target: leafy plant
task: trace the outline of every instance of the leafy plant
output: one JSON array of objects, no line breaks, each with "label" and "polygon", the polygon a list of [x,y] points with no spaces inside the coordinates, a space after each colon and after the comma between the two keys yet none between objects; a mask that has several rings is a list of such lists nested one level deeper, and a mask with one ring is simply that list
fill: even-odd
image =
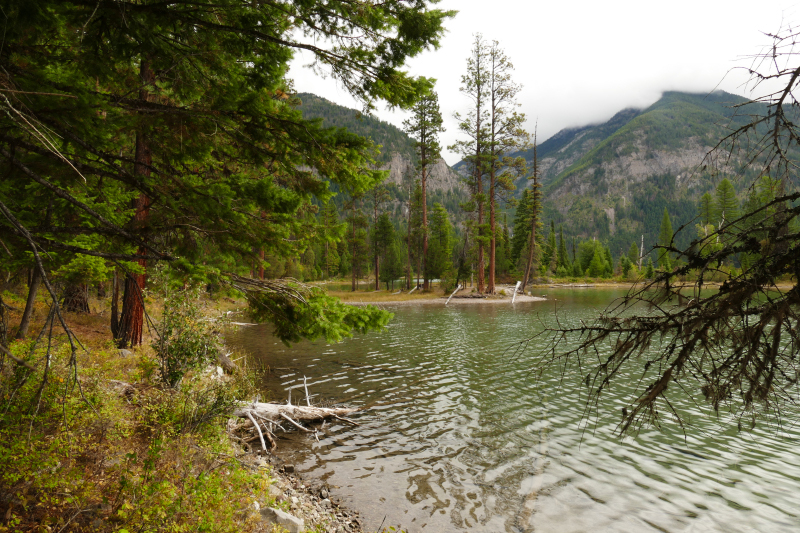
[{"label": "leafy plant", "polygon": [[159,362],[159,380],[171,387],[177,387],[187,372],[192,369],[200,368],[213,362],[218,339],[202,314],[198,301],[199,293],[198,287],[169,293],[165,299],[161,321],[157,328],[159,338],[151,344],[155,351]]}]

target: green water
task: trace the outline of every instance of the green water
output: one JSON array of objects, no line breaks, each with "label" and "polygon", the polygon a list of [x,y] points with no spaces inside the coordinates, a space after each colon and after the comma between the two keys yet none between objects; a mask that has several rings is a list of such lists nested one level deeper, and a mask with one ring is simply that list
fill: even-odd
[{"label": "green water", "polygon": [[[329,422],[319,431],[319,443],[310,435],[295,433],[280,441],[281,453],[301,474],[326,479],[335,495],[362,511],[372,531],[381,524],[401,526],[410,532],[478,531],[482,532],[709,531],[797,531],[800,527],[800,511],[795,503],[800,492],[800,452],[796,411],[788,410],[780,426],[765,420],[740,432],[730,418],[712,416],[705,406],[687,396],[676,401],[689,426],[686,435],[667,417],[661,432],[645,428],[636,438],[619,439],[614,432],[633,389],[623,385],[609,390],[599,409],[587,409],[580,371],[548,369],[540,378],[534,367],[537,341],[516,356],[508,349],[554,321],[555,309],[564,320],[590,319],[622,292],[598,289],[582,290],[546,290],[550,301],[524,304],[486,304],[385,306],[396,314],[388,329],[337,344],[305,343],[287,349],[269,335],[269,327],[242,328],[229,338],[273,368],[264,385],[274,397],[286,398],[288,389],[300,385],[307,375],[311,394],[368,408],[353,417],[361,426]],[[302,388],[293,390],[293,401],[302,399]]]}]

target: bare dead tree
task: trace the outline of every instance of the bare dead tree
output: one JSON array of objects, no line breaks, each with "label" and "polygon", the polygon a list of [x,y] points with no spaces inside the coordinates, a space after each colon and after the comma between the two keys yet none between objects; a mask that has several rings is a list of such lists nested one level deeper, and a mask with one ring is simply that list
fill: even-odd
[{"label": "bare dead tree", "polygon": [[[681,424],[681,415],[674,400],[679,393],[704,398],[716,411],[724,407],[740,418],[780,412],[781,407],[799,400],[800,360],[800,231],[796,168],[800,154],[800,106],[796,94],[800,81],[799,32],[791,28],[772,35],[772,46],[752,58],[750,70],[753,88],[781,87],[737,107],[737,112],[750,115],[748,124],[735,128],[709,153],[704,164],[729,173],[732,168],[755,169],[777,186],[737,220],[728,222],[717,231],[695,240],[687,250],[680,250],[671,245],[658,247],[677,255],[680,265],[637,287],[606,309],[594,323],[550,328],[537,335],[550,341],[535,363],[539,368],[556,364],[580,368],[592,403],[599,401],[604,390],[637,368],[642,378],[619,427],[622,433],[634,431],[645,423],[658,424],[662,412],[673,413]],[[736,258],[744,266],[738,275],[730,275],[720,267]],[[708,287],[714,276],[726,278],[720,287]],[[752,194],[759,186],[758,181],[750,185]]]}]

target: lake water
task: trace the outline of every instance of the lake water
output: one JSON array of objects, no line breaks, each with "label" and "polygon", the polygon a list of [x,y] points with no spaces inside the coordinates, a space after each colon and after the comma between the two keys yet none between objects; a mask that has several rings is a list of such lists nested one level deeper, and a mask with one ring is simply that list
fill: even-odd
[{"label": "lake water", "polygon": [[[555,313],[568,320],[590,319],[622,292],[601,289],[547,290],[548,302],[524,303],[400,306],[384,306],[396,314],[388,329],[335,344],[305,342],[288,349],[269,335],[269,326],[242,328],[228,338],[271,367],[264,385],[273,398],[285,398],[307,375],[311,395],[367,408],[353,416],[359,427],[340,422],[328,423],[319,431],[319,442],[307,434],[294,433],[279,441],[280,454],[303,475],[321,478],[334,488],[333,494],[363,512],[368,530],[394,525],[411,532],[475,531],[480,532],[715,531],[792,532],[800,530],[800,448],[797,410],[786,411],[780,425],[766,419],[739,431],[735,422],[686,397],[675,399],[689,426],[685,435],[673,421],[665,417],[661,431],[646,427],[635,437],[620,438],[614,433],[633,390],[620,384],[606,393],[599,409],[587,411],[580,371],[548,369],[541,377],[533,366],[536,345],[514,356],[508,349],[553,321]],[[302,388],[293,390],[293,403],[302,399]]]}]

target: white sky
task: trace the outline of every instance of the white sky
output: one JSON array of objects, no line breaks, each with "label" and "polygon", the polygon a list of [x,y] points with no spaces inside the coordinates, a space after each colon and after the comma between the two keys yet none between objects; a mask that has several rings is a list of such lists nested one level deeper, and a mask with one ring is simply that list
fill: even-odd
[{"label": "white sky", "polygon": [[[447,130],[440,138],[444,148],[460,136],[452,112],[468,110],[468,100],[458,92],[474,33],[479,32],[488,40],[498,40],[515,66],[515,80],[524,86],[519,99],[531,133],[538,118],[539,143],[566,127],[603,122],[625,107],[644,107],[656,101],[664,90],[708,92],[716,88],[747,96],[747,74],[736,67],[749,67],[748,57],[763,50],[771,41],[764,33],[774,33],[784,26],[800,24],[800,0],[735,0],[651,1],[597,0],[530,2],[506,0],[443,0],[437,7],[460,11],[445,24],[448,29],[439,50],[426,52],[410,61],[408,68],[412,74],[436,78],[441,108]],[[360,108],[358,104],[331,79],[321,79],[302,66],[312,58],[298,53],[290,71],[297,92],[312,92],[346,107]],[[401,127],[406,113],[379,108],[376,116]],[[460,157],[445,149],[443,156],[452,166]]]}]

